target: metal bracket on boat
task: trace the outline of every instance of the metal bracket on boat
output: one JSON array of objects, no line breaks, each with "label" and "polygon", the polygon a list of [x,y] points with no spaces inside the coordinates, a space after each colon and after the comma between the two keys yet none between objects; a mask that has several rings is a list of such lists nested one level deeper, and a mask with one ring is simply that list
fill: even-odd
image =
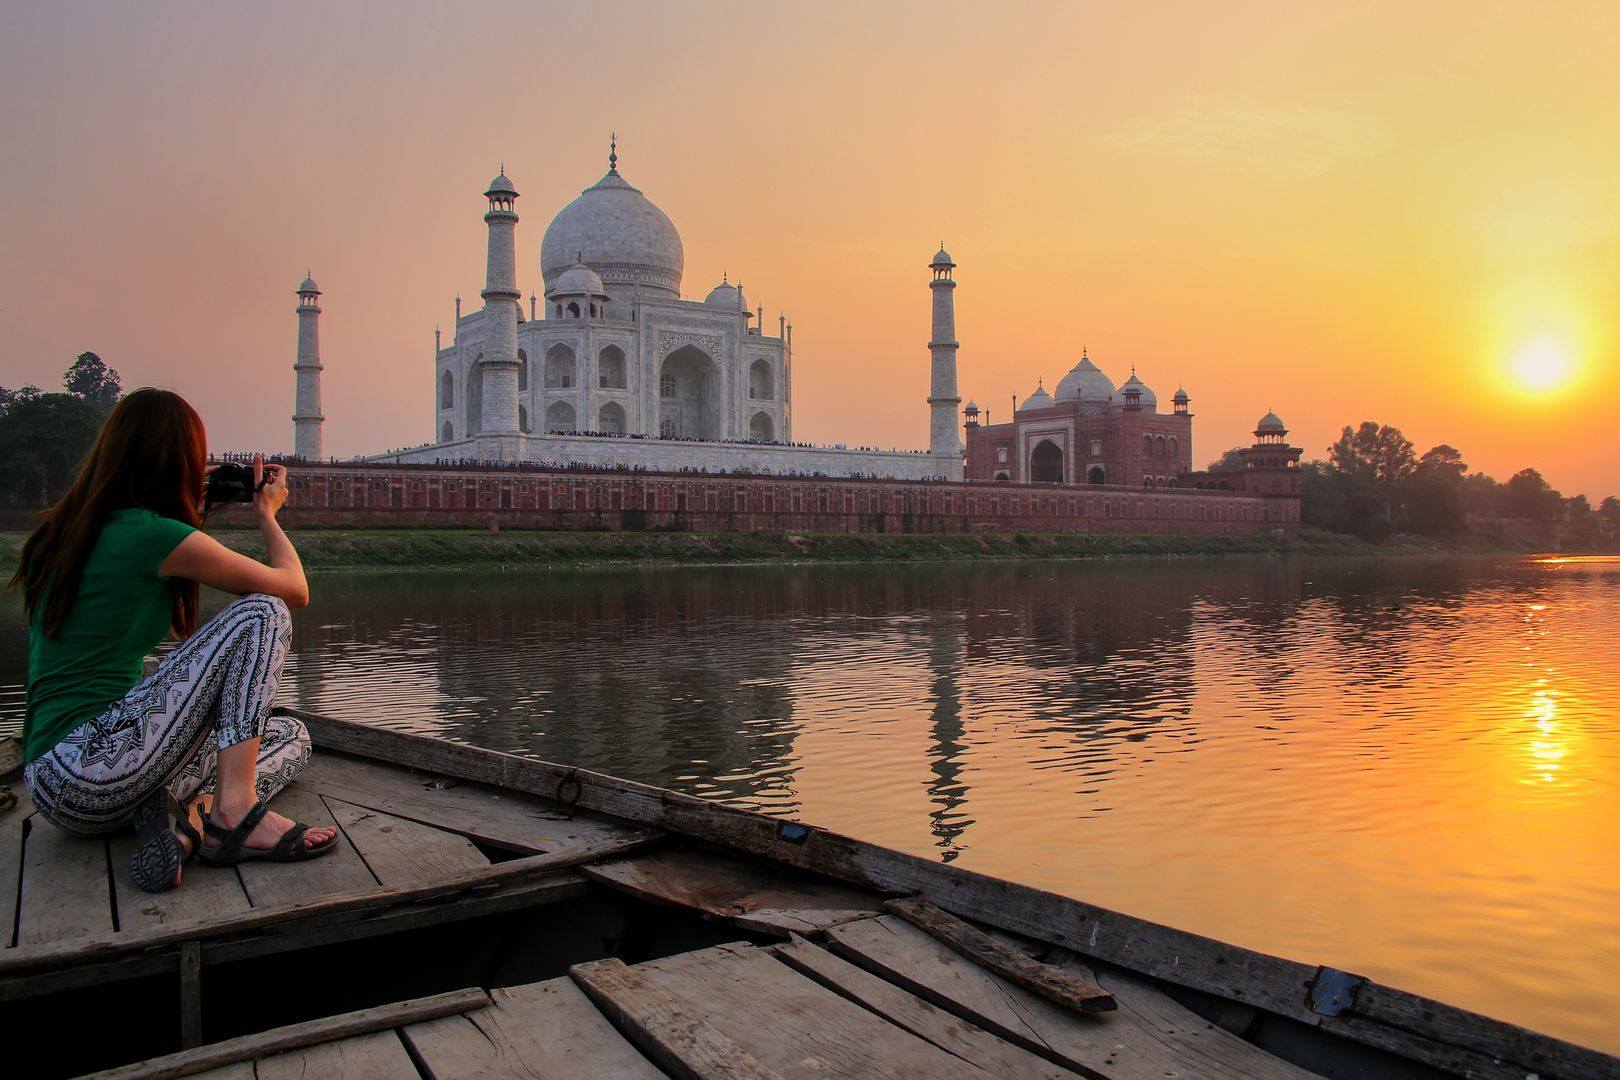
[{"label": "metal bracket on boat", "polygon": [[571,769],[558,783],[556,793],[556,801],[562,807],[564,820],[571,819],[577,810],[578,802],[582,792],[582,786],[577,775],[577,769]]},{"label": "metal bracket on boat", "polygon": [[777,839],[796,844],[803,844],[807,838],[810,831],[808,826],[799,823],[789,822],[783,822],[778,825]]},{"label": "metal bracket on boat", "polygon": [[1310,984],[1307,1000],[1310,1008],[1317,1014],[1330,1017],[1338,1016],[1354,1007],[1357,991],[1368,979],[1337,969],[1321,966]]}]

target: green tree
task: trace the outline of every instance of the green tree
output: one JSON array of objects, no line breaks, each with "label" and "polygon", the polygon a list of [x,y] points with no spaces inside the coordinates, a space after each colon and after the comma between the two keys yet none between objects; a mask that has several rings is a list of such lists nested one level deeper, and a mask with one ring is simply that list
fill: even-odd
[{"label": "green tree", "polygon": [[25,385],[16,391],[0,386],[0,417],[4,416],[15,403],[29,400],[38,396],[41,392],[38,387],[31,385]]},{"label": "green tree", "polygon": [[1503,497],[1503,508],[1507,516],[1545,521],[1558,519],[1563,509],[1563,500],[1561,494],[1551,487],[1536,469],[1526,468],[1513,476],[1504,486]]},{"label": "green tree", "polygon": [[1334,469],[1368,484],[1377,493],[1381,512],[1387,524],[1393,527],[1398,494],[1401,484],[1416,470],[1417,462],[1414,447],[1397,428],[1364,420],[1357,428],[1344,427],[1339,438],[1329,449],[1329,462]]},{"label": "green tree", "polygon": [[1244,471],[1245,466],[1240,447],[1235,447],[1225,451],[1221,456],[1210,463],[1207,471],[1225,473]]},{"label": "green tree", "polygon": [[1459,451],[1445,443],[1424,452],[1411,476],[1401,485],[1400,496],[1403,528],[1427,536],[1448,536],[1458,534],[1466,530],[1464,483],[1467,467]]},{"label": "green tree", "polygon": [[61,496],[98,430],[102,416],[87,402],[69,393],[50,393],[15,399],[0,417],[0,461],[6,464],[0,471],[0,497],[11,505],[44,506]]},{"label": "green tree", "polygon": [[105,415],[117,401],[122,389],[120,377],[116,370],[109,369],[97,354],[87,351],[80,354],[65,372],[63,381],[67,392],[88,404],[99,414]]},{"label": "green tree", "polygon": [[1610,533],[1620,532],[1620,498],[1612,495],[1603,499],[1597,511]]}]

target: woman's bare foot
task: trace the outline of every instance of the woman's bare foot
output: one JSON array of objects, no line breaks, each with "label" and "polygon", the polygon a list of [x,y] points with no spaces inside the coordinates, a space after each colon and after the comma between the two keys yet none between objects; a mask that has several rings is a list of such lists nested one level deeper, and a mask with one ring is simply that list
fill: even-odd
[{"label": "woman's bare foot", "polygon": [[[295,825],[294,821],[271,810],[265,813],[244,842],[244,849],[265,850],[272,849],[285,833]],[[212,819],[216,825],[229,829],[234,828],[254,805],[250,804],[233,812],[231,808],[222,805],[218,807]],[[306,848],[314,847],[328,842],[337,833],[334,826],[310,826],[303,837]]]}]

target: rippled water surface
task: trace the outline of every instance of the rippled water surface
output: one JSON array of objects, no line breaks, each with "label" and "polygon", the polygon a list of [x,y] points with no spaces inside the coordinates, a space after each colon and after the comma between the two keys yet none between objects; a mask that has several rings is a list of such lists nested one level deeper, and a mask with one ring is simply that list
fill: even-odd
[{"label": "rippled water surface", "polygon": [[[595,574],[524,572],[322,576],[298,624],[283,699],[304,708],[566,762],[795,817],[1259,949],[1343,968],[1609,1050],[1620,1051],[1620,686],[1620,562],[1463,559],[1227,561],[652,570]],[[24,640],[14,603],[0,623],[0,723],[18,720]]]}]

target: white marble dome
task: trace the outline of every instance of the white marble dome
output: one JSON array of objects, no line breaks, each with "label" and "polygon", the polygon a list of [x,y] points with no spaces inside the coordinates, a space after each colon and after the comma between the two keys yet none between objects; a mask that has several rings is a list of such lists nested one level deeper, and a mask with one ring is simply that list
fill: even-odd
[{"label": "white marble dome", "polygon": [[1273,411],[1269,411],[1266,415],[1259,420],[1256,429],[1257,433],[1276,434],[1286,434],[1286,429],[1283,420]]},{"label": "white marble dome", "polygon": [[711,290],[705,300],[705,304],[727,310],[740,310],[746,308],[746,302],[740,287],[729,283],[729,281],[723,281]]},{"label": "white marble dome", "polygon": [[1048,408],[1055,404],[1053,397],[1042,387],[1038,387],[1036,391],[1027,397],[1019,406],[1020,411],[1035,409]]},{"label": "white marble dome", "polygon": [[320,290],[311,276],[307,276],[301,283],[296,291],[300,294],[319,294]]},{"label": "white marble dome", "polygon": [[606,296],[604,285],[600,276],[583,263],[577,262],[557,277],[547,292],[547,298],[566,296],[584,296],[594,298]]},{"label": "white marble dome", "polygon": [[1117,407],[1123,408],[1127,401],[1125,396],[1129,390],[1136,390],[1139,395],[1138,404],[1147,411],[1156,411],[1157,405],[1157,398],[1155,393],[1133,373],[1128,380],[1119,386],[1114,403]]},{"label": "white marble dome", "polygon": [[1109,403],[1114,398],[1114,385],[1109,377],[1104,373],[1083,353],[1081,360],[1063,378],[1057,386],[1056,395],[1057,400],[1077,400],[1085,402]]},{"label": "white marble dome", "polygon": [[548,285],[579,261],[589,265],[606,284],[622,283],[678,299],[685,254],[680,236],[671,220],[637,189],[624,180],[614,169],[563,208],[549,224],[541,244],[541,270]]}]

